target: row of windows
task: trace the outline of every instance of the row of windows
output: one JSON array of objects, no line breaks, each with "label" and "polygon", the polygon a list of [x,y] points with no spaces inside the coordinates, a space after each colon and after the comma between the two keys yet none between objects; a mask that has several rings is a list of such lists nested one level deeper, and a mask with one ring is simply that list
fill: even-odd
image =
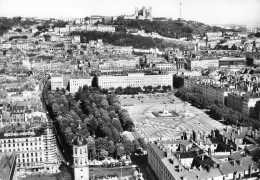
[{"label": "row of windows", "polygon": [[82,154],[83,152],[84,151],[84,153],[87,153],[87,148],[84,148],[84,150],[82,148],[77,149],[76,147],[74,150],[74,152],[76,155],[79,151],[79,154]]},{"label": "row of windows", "polygon": [[41,141],[41,137],[37,137],[33,138],[29,138],[23,139],[25,138],[19,139],[10,139],[6,140],[8,139],[2,140],[2,143],[6,143],[17,142],[29,142],[34,141],[32,142],[39,140],[37,141]]},{"label": "row of windows", "polygon": [[30,151],[28,150],[33,151],[42,150],[42,147],[36,147],[32,148],[34,147],[28,148],[13,148],[9,147],[11,148],[6,147],[6,148],[1,150],[0,148],[0,152],[11,152],[15,151],[19,152],[23,151],[21,152],[26,151]]},{"label": "row of windows", "polygon": [[18,156],[18,158],[31,157],[36,156],[34,157],[41,156],[42,156],[42,152],[34,152],[36,153],[30,152],[32,153],[20,153]]},{"label": "row of windows", "polygon": [[14,144],[12,145],[11,143],[7,144],[2,144],[2,147],[16,147],[23,146],[21,147],[26,146],[32,146],[36,145],[34,146],[41,145],[41,142],[33,142],[35,143],[32,142],[30,143],[20,143]]},{"label": "row of windows", "polygon": [[18,157],[17,161],[18,163],[22,163],[35,162],[42,162],[42,157],[38,158],[33,158],[29,159],[31,158],[19,159]]}]

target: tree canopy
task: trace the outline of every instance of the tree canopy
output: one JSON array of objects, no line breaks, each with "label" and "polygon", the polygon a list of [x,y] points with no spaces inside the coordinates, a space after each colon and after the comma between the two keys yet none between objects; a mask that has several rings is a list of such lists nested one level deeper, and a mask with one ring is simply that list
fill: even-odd
[{"label": "tree canopy", "polygon": [[130,154],[134,149],[129,141],[120,144],[123,137],[121,133],[124,131],[132,131],[134,126],[134,125],[130,116],[126,110],[122,109],[120,103],[115,94],[102,94],[102,90],[94,87],[89,87],[85,85],[77,91],[73,97],[71,94],[65,94],[65,90],[50,91],[50,83],[48,83],[43,92],[47,107],[57,120],[59,127],[67,142],[71,146],[73,140],[78,132],[79,123],[81,127],[81,134],[89,139],[89,158],[98,158],[102,159],[108,156],[120,157],[124,154]]}]

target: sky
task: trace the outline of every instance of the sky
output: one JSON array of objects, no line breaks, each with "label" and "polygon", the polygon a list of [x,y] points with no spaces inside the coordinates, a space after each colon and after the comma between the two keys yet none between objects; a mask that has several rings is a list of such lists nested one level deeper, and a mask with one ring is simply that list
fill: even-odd
[{"label": "sky", "polygon": [[153,17],[171,17],[176,20],[180,15],[180,3],[182,3],[182,19],[199,21],[208,24],[260,24],[260,0],[0,0],[0,16],[10,17],[19,16],[25,17],[56,18],[66,18],[71,17],[76,18],[80,18],[93,15],[116,16],[133,14],[136,7],[140,8],[144,6],[148,7],[152,6],[152,13]]}]

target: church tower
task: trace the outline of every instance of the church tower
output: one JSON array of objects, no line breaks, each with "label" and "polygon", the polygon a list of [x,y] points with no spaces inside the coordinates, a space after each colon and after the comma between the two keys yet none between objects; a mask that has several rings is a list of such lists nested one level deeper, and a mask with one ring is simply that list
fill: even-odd
[{"label": "church tower", "polygon": [[[74,170],[74,180],[89,180],[89,174],[88,157],[88,153],[87,142],[86,138],[79,133],[73,141],[73,148]],[[79,128],[80,130],[80,127]]]}]

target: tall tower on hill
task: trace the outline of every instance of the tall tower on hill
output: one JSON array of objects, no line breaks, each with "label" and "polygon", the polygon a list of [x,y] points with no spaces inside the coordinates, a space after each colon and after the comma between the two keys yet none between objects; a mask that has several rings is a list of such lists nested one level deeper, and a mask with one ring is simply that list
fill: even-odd
[{"label": "tall tower on hill", "polygon": [[179,16],[180,20],[182,18],[181,15],[181,9],[182,3],[180,3],[180,18]]}]

